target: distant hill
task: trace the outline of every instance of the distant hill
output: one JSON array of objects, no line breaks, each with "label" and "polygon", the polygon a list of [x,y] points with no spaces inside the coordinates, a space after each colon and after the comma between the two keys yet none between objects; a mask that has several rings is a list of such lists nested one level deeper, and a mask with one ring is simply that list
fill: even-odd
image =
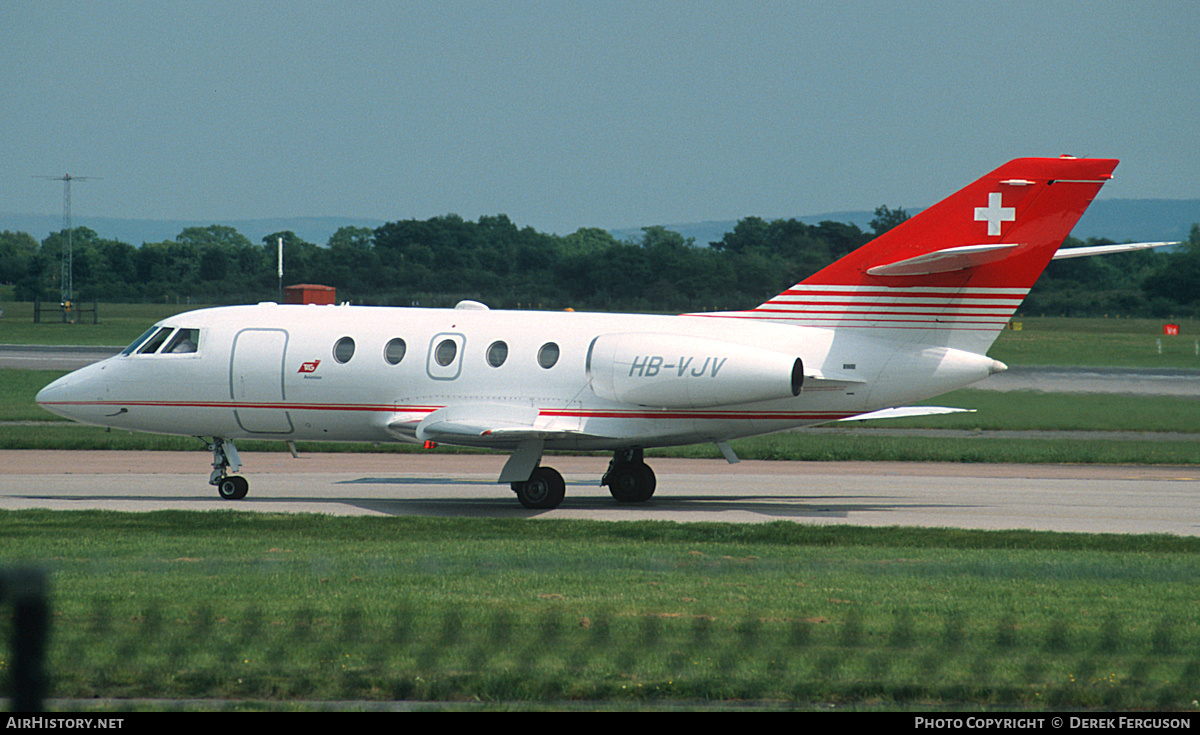
[{"label": "distant hill", "polygon": [[1113,199],[1095,202],[1080,220],[1072,234],[1075,238],[1106,237],[1115,241],[1161,241],[1186,239],[1193,224],[1200,223],[1200,199],[1184,200],[1144,199]]},{"label": "distant hill", "polygon": [[[1136,241],[1170,241],[1186,239],[1192,225],[1200,222],[1200,199],[1182,200],[1148,199],[1112,199],[1094,201],[1071,233],[1073,237],[1083,240],[1093,237],[1110,239],[1117,242]],[[695,223],[668,224],[663,226],[695,241],[698,246],[719,240],[736,226],[737,221],[707,221]],[[823,214],[793,217],[807,224],[817,224],[822,221],[830,221],[852,223],[869,232],[874,213],[862,211],[843,211]],[[617,239],[639,241],[642,235],[641,228],[624,228],[610,231]],[[910,216],[921,210],[908,209]]]},{"label": "distant hill", "polygon": [[[376,228],[384,224],[383,220],[356,218],[322,217],[277,218],[227,221],[189,221],[149,220],[75,216],[72,224],[77,227],[86,227],[96,232],[101,238],[115,240],[139,246],[146,242],[158,242],[174,240],[184,229],[191,227],[205,227],[215,224],[233,227],[253,243],[261,243],[262,238],[275,232],[292,231],[303,240],[325,246],[331,235],[344,226]],[[39,241],[62,228],[62,217],[53,215],[0,214],[0,230],[27,232]]]},{"label": "distant hill", "polygon": [[[90,228],[102,237],[137,245],[174,239],[184,228],[217,224],[233,227],[255,244],[274,232],[290,230],[306,241],[322,245],[342,226],[377,228],[386,223],[383,219],[320,217],[277,218],[225,221],[191,221],[147,220],[76,216],[73,224]],[[1118,241],[1185,240],[1193,223],[1200,223],[1200,199],[1182,200],[1147,199],[1110,199],[1096,201],[1087,211],[1072,233],[1075,238],[1103,237]],[[61,217],[56,215],[0,214],[0,230],[27,232],[39,241],[61,228]],[[663,225],[702,246],[720,239],[735,227],[737,221],[705,221]],[[845,211],[794,217],[808,225],[825,221],[848,222],[868,231],[873,212]],[[640,227],[609,230],[618,239],[639,241],[643,235]],[[909,209],[911,215],[920,210]]]}]

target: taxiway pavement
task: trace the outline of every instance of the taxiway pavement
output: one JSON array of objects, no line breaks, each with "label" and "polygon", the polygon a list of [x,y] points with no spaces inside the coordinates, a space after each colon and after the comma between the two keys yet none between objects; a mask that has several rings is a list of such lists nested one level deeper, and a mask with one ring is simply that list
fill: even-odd
[{"label": "taxiway pavement", "polygon": [[731,466],[720,460],[652,459],[659,483],[655,497],[644,505],[617,505],[598,481],[607,464],[607,457],[548,457],[546,463],[562,471],[568,485],[565,503],[553,511],[527,511],[506,486],[494,482],[505,459],[503,455],[419,454],[302,454],[298,460],[285,453],[243,453],[243,473],[252,482],[249,497],[240,501],[222,501],[207,483],[209,458],[206,452],[151,452],[0,450],[0,509],[101,509],[138,512],[170,509],[362,515],[737,522],[744,523],[783,521],[806,523],[1143,534],[1200,535],[1200,468],[1160,466],[986,465],[925,463],[850,463],[746,461]]}]

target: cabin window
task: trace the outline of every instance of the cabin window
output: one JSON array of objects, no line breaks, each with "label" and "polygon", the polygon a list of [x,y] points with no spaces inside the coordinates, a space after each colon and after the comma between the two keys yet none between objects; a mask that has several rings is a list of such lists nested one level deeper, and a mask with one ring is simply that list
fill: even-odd
[{"label": "cabin window", "polygon": [[486,354],[486,358],[489,365],[497,368],[505,363],[508,353],[508,345],[503,341],[497,341],[489,347]]},{"label": "cabin window", "polygon": [[386,362],[393,365],[399,364],[403,359],[406,353],[406,343],[404,339],[400,338],[396,338],[389,341],[385,346],[384,354]]},{"label": "cabin window", "polygon": [[347,336],[340,339],[334,344],[333,355],[336,361],[343,364],[349,361],[353,357],[355,350],[355,343],[353,339]]},{"label": "cabin window", "polygon": [[559,347],[556,343],[550,342],[542,346],[538,352],[537,359],[540,366],[546,369],[553,367],[558,361],[560,353]]},{"label": "cabin window", "polygon": [[156,352],[174,329],[170,327],[163,327],[148,340],[141,348],[137,350],[138,354],[150,354]]},{"label": "cabin window", "polygon": [[457,354],[457,345],[453,339],[446,339],[438,344],[435,351],[435,360],[441,367],[446,367],[453,363]]},{"label": "cabin window", "polygon": [[199,329],[194,329],[182,328],[177,330],[175,334],[163,349],[161,353],[180,354],[194,353],[198,351],[199,338]]}]

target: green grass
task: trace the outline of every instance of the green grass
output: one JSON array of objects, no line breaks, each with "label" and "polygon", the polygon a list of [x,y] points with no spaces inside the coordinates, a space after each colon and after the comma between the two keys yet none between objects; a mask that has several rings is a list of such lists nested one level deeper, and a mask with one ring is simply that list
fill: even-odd
[{"label": "green grass", "polygon": [[871,422],[842,422],[840,426],[908,427],[971,430],[1169,432],[1200,433],[1200,399],[1169,396],[1137,396],[1118,394],[1078,394],[1019,391],[1007,392],[965,389],[922,402],[926,404],[974,409],[974,413],[960,413],[900,420],[886,420]]},{"label": "green grass", "polygon": [[[1154,464],[1187,465],[1200,463],[1200,445],[1193,441],[1128,441],[1105,439],[1025,439],[980,437],[950,438],[915,436],[868,436],[831,434],[784,433],[735,441],[731,444],[740,458],[748,460],[934,462],[1035,464]],[[713,445],[694,445],[686,447],[648,451],[647,456],[668,456],[715,459],[721,456]]]},{"label": "green grass", "polygon": [[511,706],[573,702],[590,707],[775,704],[864,707],[1142,707],[1191,710],[1200,678],[1200,608],[1196,585],[1200,540],[1172,537],[829,527],[794,524],[682,524],[653,522],[513,521],[167,512],[145,513],[0,511],[7,558],[37,560],[52,572],[54,631],[50,651],[53,697],[227,698],[259,700],[430,700]]},{"label": "green grass", "polygon": [[[4,315],[0,320],[0,344],[114,346],[123,346],[131,342],[157,321],[178,313],[204,307],[200,305],[173,304],[98,304],[99,324],[92,324],[90,312],[75,323],[63,323],[60,312],[42,314],[42,323],[33,323],[33,304],[28,302],[0,302],[0,308]],[[83,304],[88,309],[92,304]]]},{"label": "green grass", "polygon": [[[1111,367],[1200,368],[1200,356],[1197,352],[1200,335],[1200,320],[1188,318],[1153,319],[1014,317],[1011,326],[1022,325],[1020,330],[1011,329],[1002,332],[988,354],[1010,366],[1029,365]],[[1163,335],[1163,326],[1167,323],[1180,324],[1180,334],[1172,336]]]},{"label": "green grass", "polygon": [[40,408],[34,401],[35,395],[41,388],[65,374],[65,371],[45,371],[6,369],[0,369],[0,421],[49,421],[56,420],[67,421]]}]

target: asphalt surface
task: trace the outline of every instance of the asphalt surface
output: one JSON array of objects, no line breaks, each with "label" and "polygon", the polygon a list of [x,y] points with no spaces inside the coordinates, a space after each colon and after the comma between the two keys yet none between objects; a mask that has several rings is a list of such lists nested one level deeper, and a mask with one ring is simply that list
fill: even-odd
[{"label": "asphalt surface", "polygon": [[242,501],[222,501],[207,483],[208,452],[86,452],[0,450],[0,509],[215,510],[353,515],[690,521],[750,523],[784,521],[807,523],[1144,534],[1200,535],[1200,467],[1012,465],[978,465],[930,463],[821,463],[746,461],[731,466],[721,460],[652,459],[659,480],[656,496],[643,505],[618,505],[597,482],[608,461],[603,457],[551,457],[545,462],[562,472],[568,484],[566,501],[553,511],[532,511],[522,508],[507,486],[494,483],[505,458],[501,455],[417,454],[312,454],[296,459],[285,453],[243,453],[243,473],[251,482],[250,494]]},{"label": "asphalt surface", "polygon": [[74,370],[120,353],[121,347],[49,346],[0,344],[0,368],[10,369],[57,370]]}]

